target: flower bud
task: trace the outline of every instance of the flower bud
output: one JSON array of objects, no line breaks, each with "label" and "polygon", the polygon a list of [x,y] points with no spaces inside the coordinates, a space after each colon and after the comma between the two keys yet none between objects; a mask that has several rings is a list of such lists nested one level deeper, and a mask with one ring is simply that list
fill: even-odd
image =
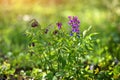
[{"label": "flower bud", "polygon": [[35,20],[34,19],[31,25],[31,27],[38,27],[39,23]]},{"label": "flower bud", "polygon": [[55,36],[58,32],[58,30],[55,30],[53,33]]}]

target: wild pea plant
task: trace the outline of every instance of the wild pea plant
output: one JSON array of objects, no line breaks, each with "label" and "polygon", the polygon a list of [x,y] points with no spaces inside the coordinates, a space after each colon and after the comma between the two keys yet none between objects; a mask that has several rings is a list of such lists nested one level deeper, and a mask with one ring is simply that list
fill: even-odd
[{"label": "wild pea plant", "polygon": [[48,27],[44,29],[42,29],[40,25],[36,20],[32,20],[32,22],[31,26],[26,32],[29,44],[28,47],[28,52],[31,56],[31,60],[35,66],[37,68],[34,68],[30,76],[31,76],[36,79],[59,80],[74,80],[72,79],[78,80],[89,79],[93,79],[95,74],[97,74],[97,71],[93,71],[93,65],[90,64],[86,61],[89,60],[89,56],[93,53],[96,45],[95,44],[97,43],[93,36],[97,34],[98,33],[94,33],[88,34],[86,33],[92,28],[90,27],[86,30],[82,32],[81,30],[80,32],[80,21],[77,16],[69,16],[68,19],[68,23],[64,23],[67,24],[71,30],[69,33],[62,29],[63,27],[62,23],[60,22],[56,23],[56,25],[57,29],[51,30],[50,31],[50,27]]}]

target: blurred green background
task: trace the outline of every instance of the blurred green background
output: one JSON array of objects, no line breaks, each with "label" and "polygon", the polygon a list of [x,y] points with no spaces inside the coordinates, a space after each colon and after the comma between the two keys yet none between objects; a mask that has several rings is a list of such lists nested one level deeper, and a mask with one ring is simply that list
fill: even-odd
[{"label": "blurred green background", "polygon": [[78,16],[81,22],[80,31],[82,32],[90,26],[92,26],[92,28],[91,32],[96,32],[100,34],[97,36],[100,40],[101,53],[106,53],[110,54],[114,57],[120,58],[120,0],[0,0],[0,58],[1,56],[0,61],[6,60],[7,59],[12,55],[16,56],[21,53],[24,53],[26,46],[27,45],[25,45],[27,41],[25,38],[24,33],[27,28],[30,27],[29,22],[30,20],[34,18],[35,19],[39,22],[42,27],[46,27],[50,24],[54,24],[58,21],[60,21],[63,23],[63,27],[65,27],[68,25],[65,25],[67,21],[67,17],[70,16]]}]

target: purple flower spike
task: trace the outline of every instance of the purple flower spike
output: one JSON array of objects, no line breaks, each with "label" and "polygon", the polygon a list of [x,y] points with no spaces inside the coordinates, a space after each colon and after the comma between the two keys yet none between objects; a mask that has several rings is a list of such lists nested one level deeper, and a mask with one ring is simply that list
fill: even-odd
[{"label": "purple flower spike", "polygon": [[62,23],[59,22],[55,24],[58,26],[58,29],[61,29]]},{"label": "purple flower spike", "polygon": [[72,18],[72,16],[68,16],[69,20],[68,24],[72,27],[72,32],[74,32],[78,34],[79,32],[80,20],[79,21],[77,16],[73,16]]}]

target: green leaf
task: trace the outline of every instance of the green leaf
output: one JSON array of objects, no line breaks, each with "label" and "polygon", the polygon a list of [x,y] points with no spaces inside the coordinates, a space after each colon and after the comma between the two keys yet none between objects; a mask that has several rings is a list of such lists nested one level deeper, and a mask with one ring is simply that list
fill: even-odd
[{"label": "green leaf", "polygon": [[87,33],[91,30],[92,26],[91,25],[88,29],[83,31],[83,39],[85,37]]}]

